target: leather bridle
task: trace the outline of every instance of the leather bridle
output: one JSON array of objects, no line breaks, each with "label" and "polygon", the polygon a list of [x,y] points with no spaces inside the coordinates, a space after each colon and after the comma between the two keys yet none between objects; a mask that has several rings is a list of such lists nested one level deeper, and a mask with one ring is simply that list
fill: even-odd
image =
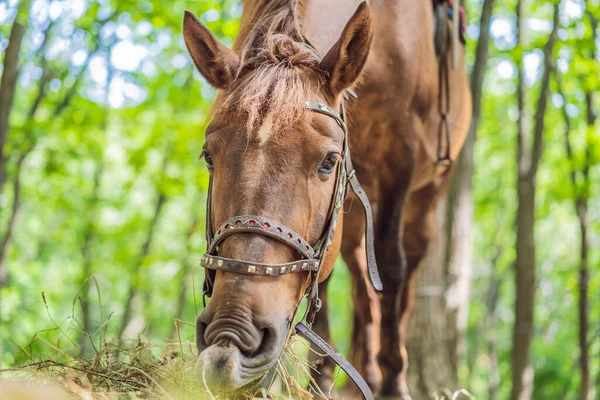
[{"label": "leather bridle", "polygon": [[[240,215],[229,218],[213,233],[212,228],[212,174],[209,183],[206,216],[206,230],[207,250],[201,259],[201,265],[208,270],[205,275],[203,301],[212,295],[217,270],[253,276],[269,276],[274,277],[297,272],[308,272],[310,276],[310,283],[303,296],[308,299],[308,309],[303,319],[306,323],[300,322],[294,326],[296,332],[334,360],[350,377],[357,385],[366,399],[374,398],[367,384],[357,371],[332,348],[329,344],[310,329],[316,314],[320,309],[322,304],[318,294],[319,276],[335,234],[343,204],[348,192],[348,185],[352,189],[364,208],[366,225],[365,230],[367,265],[371,282],[376,290],[382,291],[382,284],[375,259],[372,210],[367,196],[356,176],[351,160],[348,144],[348,132],[344,112],[344,103],[342,99],[339,113],[327,105],[316,101],[306,101],[304,105],[305,109],[334,119],[342,130],[344,135],[341,156],[342,160],[337,166],[335,187],[332,197],[331,209],[321,237],[313,244],[308,243],[303,237],[292,229],[266,216],[254,215]],[[219,246],[228,237],[239,233],[254,233],[270,237],[283,243],[295,250],[302,259],[295,261],[277,264],[264,264],[219,256]]]},{"label": "leather bridle", "polygon": [[[309,244],[303,237],[292,229],[268,217],[257,215],[240,215],[229,218],[213,234],[211,217],[212,177],[209,182],[206,217],[206,230],[207,250],[201,260],[201,265],[209,270],[205,278],[204,296],[211,297],[214,280],[214,271],[220,270],[235,273],[258,276],[277,276],[298,272],[309,272],[313,275],[307,291],[314,310],[309,311],[308,324],[312,324],[315,314],[320,307],[317,294],[318,277],[335,234],[339,218],[349,185],[360,200],[365,210],[366,224],[366,247],[368,268],[371,281],[376,290],[382,290],[382,285],[378,272],[374,252],[372,213],[370,203],[355,174],[350,157],[348,145],[348,132],[343,113],[343,102],[341,108],[342,112],[338,113],[325,104],[314,101],[306,101],[304,106],[307,110],[325,115],[334,119],[343,130],[344,136],[341,158],[342,162],[337,166],[336,181],[329,218],[322,235],[314,245]],[[277,264],[265,264],[222,257],[218,255],[219,245],[228,237],[240,233],[252,233],[264,235],[282,242],[296,251],[302,257],[299,261]]]}]

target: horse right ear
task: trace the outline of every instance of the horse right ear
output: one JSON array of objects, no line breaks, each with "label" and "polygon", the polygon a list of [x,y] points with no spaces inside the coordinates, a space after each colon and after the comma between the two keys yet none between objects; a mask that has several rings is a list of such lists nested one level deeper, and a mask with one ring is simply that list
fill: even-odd
[{"label": "horse right ear", "polygon": [[340,94],[343,90],[353,85],[359,78],[366,63],[370,48],[373,36],[373,30],[371,17],[369,8],[365,0],[358,8],[345,27],[339,39],[326,55],[321,62],[321,69],[326,72],[330,95],[335,97]]},{"label": "horse right ear", "polygon": [[199,19],[191,12],[185,11],[183,26],[183,34],[185,43],[195,65],[204,78],[215,88],[220,89],[225,87],[235,80],[240,61],[236,53],[221,43]]}]

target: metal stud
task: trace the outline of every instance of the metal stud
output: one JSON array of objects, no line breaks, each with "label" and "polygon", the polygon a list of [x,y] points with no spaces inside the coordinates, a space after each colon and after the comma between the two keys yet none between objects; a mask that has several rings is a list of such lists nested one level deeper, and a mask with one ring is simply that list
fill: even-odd
[{"label": "metal stud", "polygon": [[213,258],[209,258],[209,265],[212,266],[213,264]]},{"label": "metal stud", "polygon": [[291,267],[291,271],[294,272],[297,270],[297,264],[293,264]]},{"label": "metal stud", "polygon": [[251,273],[255,273],[256,271],[256,266],[252,265],[249,265],[248,268],[248,272]]},{"label": "metal stud", "polygon": [[224,266],[223,265],[223,260],[218,260],[217,262],[217,266],[220,267]]},{"label": "metal stud", "polygon": [[280,268],[280,274],[285,274],[286,272],[286,268],[288,267],[283,266],[281,267]]},{"label": "metal stud", "polygon": [[306,262],[302,264],[302,270],[308,270],[308,262],[307,264]]},{"label": "metal stud", "polygon": [[273,270],[272,269],[271,267],[267,267],[265,270],[266,275],[271,275]]}]

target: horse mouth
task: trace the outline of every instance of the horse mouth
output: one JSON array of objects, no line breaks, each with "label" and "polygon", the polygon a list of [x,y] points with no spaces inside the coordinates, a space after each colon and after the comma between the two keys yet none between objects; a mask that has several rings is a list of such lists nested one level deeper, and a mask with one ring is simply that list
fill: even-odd
[{"label": "horse mouth", "polygon": [[[227,324],[222,324],[217,321],[216,325],[208,326],[200,321],[197,326],[197,345],[200,353],[196,365],[196,375],[200,383],[210,391],[227,392],[241,391],[246,390],[250,391],[258,386],[262,378],[275,366],[280,355],[283,350],[287,336],[285,331],[272,327],[260,329],[244,329],[240,326]],[[253,335],[247,335],[250,331]]]},{"label": "horse mouth", "polygon": [[225,344],[215,344],[208,347],[200,353],[196,365],[196,375],[198,380],[204,387],[210,391],[224,392],[251,391],[259,386],[260,382],[276,364],[278,351],[274,357],[262,352],[255,357],[248,357],[243,354],[237,346],[230,342]]}]

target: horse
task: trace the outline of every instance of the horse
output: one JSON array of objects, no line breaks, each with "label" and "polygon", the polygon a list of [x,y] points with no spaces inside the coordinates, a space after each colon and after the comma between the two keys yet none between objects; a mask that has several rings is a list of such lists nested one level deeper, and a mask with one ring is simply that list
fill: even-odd
[{"label": "horse", "polygon": [[[326,284],[339,252],[352,274],[354,318],[350,359],[371,387],[380,397],[410,399],[405,377],[408,364],[403,340],[411,302],[411,277],[425,253],[434,229],[434,209],[450,183],[455,164],[439,164],[441,122],[448,126],[445,157],[456,159],[467,135],[471,112],[470,95],[462,50],[452,66],[448,57],[439,59],[434,44],[434,16],[432,3],[406,0],[327,0],[245,0],[238,36],[230,50],[188,10],[183,23],[184,42],[198,71],[217,92],[202,154],[210,173],[206,228],[209,250],[201,262],[208,270],[204,288],[212,298],[197,318],[196,337],[199,353],[197,368],[204,383],[214,390],[231,391],[258,384],[278,361],[302,298],[310,292],[315,331],[331,343],[328,327]],[[358,177],[372,205],[372,221],[356,204],[362,197],[356,194],[345,195],[344,183]],[[379,293],[368,283],[369,274],[375,285],[367,251],[373,248],[384,289]],[[325,361],[315,379],[323,389],[331,387],[332,367]],[[446,68],[445,82],[452,96],[442,97],[440,65]],[[320,302],[315,299],[316,288],[321,292]],[[451,110],[441,117],[440,109]]]}]

